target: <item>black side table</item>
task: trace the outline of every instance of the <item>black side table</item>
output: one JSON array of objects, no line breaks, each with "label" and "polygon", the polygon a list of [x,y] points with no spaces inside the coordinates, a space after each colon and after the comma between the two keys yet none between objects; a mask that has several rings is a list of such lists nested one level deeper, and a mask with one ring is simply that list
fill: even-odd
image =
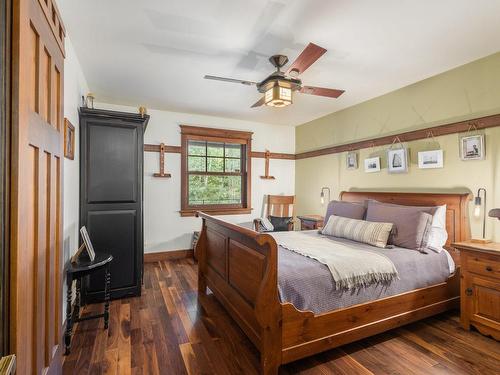
[{"label": "black side table", "polygon": [[[109,265],[113,259],[112,255],[97,252],[95,258],[92,262],[88,257],[81,256],[75,264],[70,262],[66,271],[67,293],[66,323],[65,340],[65,355],[70,354],[72,327],[73,323],[93,319],[104,317],[104,329],[107,329],[109,324],[109,311],[110,289],[110,278]],[[104,268],[105,275],[105,302],[103,314],[97,314],[81,318],[80,317],[81,298],[80,297],[81,279],[86,276]],[[76,301],[75,310],[72,312],[72,283],[76,279]]]}]

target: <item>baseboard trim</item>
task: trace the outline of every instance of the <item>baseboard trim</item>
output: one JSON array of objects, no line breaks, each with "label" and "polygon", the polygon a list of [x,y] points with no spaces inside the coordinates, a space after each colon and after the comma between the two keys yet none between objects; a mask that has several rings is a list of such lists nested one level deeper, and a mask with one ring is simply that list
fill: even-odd
[{"label": "baseboard trim", "polygon": [[190,258],[194,257],[194,249],[185,249],[183,250],[165,251],[161,252],[147,253],[144,254],[144,262],[149,263],[167,260],[173,260],[177,259]]}]

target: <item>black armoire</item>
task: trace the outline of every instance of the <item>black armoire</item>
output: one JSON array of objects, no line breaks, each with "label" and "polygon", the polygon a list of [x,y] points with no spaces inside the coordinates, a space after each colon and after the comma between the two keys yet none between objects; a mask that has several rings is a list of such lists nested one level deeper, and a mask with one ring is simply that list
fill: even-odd
[{"label": "black armoire", "polygon": [[[119,298],[140,295],[143,271],[143,137],[149,119],[148,115],[84,108],[80,109],[80,227],[85,225],[96,252],[102,251],[114,256],[110,267],[111,279],[111,298]],[[102,301],[104,297],[104,271],[87,278],[82,284],[82,302],[89,303]]]}]

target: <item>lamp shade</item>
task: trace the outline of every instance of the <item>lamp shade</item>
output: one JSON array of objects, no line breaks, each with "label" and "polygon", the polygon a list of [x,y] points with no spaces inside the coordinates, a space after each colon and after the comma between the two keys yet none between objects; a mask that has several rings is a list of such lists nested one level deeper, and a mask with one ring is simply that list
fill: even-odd
[{"label": "lamp shade", "polygon": [[264,97],[265,105],[269,106],[278,107],[283,107],[292,104],[292,92],[291,88],[287,87],[279,86],[281,85],[277,84],[265,91]]},{"label": "lamp shade", "polygon": [[489,211],[489,216],[495,218],[499,219],[500,221],[500,208],[495,208],[497,209],[493,209]]}]

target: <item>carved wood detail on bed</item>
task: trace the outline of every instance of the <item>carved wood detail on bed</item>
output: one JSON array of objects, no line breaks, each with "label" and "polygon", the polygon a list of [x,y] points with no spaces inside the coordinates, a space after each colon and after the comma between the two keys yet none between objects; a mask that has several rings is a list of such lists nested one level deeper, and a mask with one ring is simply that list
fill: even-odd
[{"label": "carved wood detail on bed", "polygon": [[283,346],[282,363],[288,363],[328,349],[333,348],[421,319],[459,306],[459,285],[460,281],[459,272],[455,272],[446,282],[393,296],[317,315],[312,312],[299,311],[290,303],[282,304],[283,314],[282,344]]},{"label": "carved wood detail on bed", "polygon": [[[316,315],[311,312],[298,311],[291,303],[280,303],[278,293],[277,254],[277,244],[271,236],[232,224],[203,213],[197,213],[202,219],[202,231],[196,248],[199,264],[199,299],[202,304],[208,287],[230,314],[261,353],[261,370],[263,374],[277,374],[280,365],[366,337],[457,307],[459,300],[459,268],[446,282],[394,296]],[[447,227],[450,231],[450,240],[467,240],[469,236],[467,214],[468,210],[467,203],[470,198],[468,194],[379,193],[365,192],[345,192],[341,194],[341,200],[354,201],[373,199],[385,202],[410,205],[448,205]]]}]

